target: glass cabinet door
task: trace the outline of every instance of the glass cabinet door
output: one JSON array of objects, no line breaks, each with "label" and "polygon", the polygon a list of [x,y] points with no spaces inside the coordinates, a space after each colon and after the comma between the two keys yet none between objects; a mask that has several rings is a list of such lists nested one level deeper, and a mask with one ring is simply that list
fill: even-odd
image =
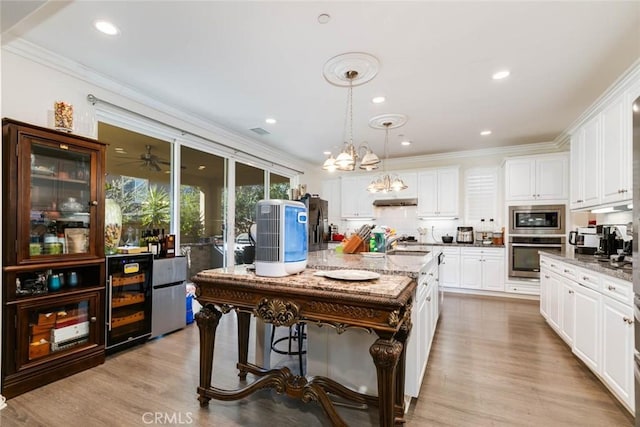
[{"label": "glass cabinet door", "polygon": [[58,258],[62,256],[73,255],[82,256],[93,252],[96,243],[91,241],[96,235],[92,230],[95,226],[97,204],[93,173],[96,153],[91,150],[28,136],[24,136],[21,142],[24,147],[28,147],[27,153],[22,154],[23,168],[21,176],[26,182],[21,187],[29,191],[22,194],[26,199],[18,206],[24,206],[28,211],[29,225],[18,232],[25,243],[22,247],[24,259]]},{"label": "glass cabinet door", "polygon": [[51,358],[78,350],[101,344],[99,330],[98,313],[97,309],[100,299],[99,292],[93,292],[84,295],[59,299],[54,302],[50,300],[34,304],[21,304],[18,308],[18,364],[22,366],[37,362],[46,358]]}]

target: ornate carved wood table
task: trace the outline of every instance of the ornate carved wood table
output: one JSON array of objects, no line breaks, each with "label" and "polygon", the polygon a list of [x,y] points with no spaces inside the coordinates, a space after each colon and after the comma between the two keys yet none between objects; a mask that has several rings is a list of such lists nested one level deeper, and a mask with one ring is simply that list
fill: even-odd
[{"label": "ornate carved wood table", "polygon": [[[405,355],[404,346],[411,329],[411,307],[415,281],[405,276],[383,275],[377,280],[356,282],[332,280],[312,274],[317,271],[309,269],[300,274],[281,278],[260,277],[242,267],[236,267],[202,271],[192,278],[197,287],[196,296],[203,308],[195,316],[200,333],[200,377],[198,391],[200,406],[206,407],[211,398],[228,401],[241,399],[258,390],[269,388],[306,402],[317,401],[335,426],[347,425],[335,410],[328,394],[332,394],[357,403],[379,406],[380,426],[390,426],[404,422],[404,371]],[[247,362],[250,319],[252,314],[277,326],[290,326],[298,322],[304,322],[331,326],[340,334],[349,328],[363,328],[376,334],[377,338],[369,350],[377,371],[378,396],[365,395],[352,390],[329,378],[316,376],[307,378],[295,375],[287,368],[268,370]],[[221,316],[235,310],[238,318],[238,367],[240,380],[245,381],[248,373],[257,376],[255,382],[237,390],[225,390],[212,386],[213,362],[216,329]]]}]

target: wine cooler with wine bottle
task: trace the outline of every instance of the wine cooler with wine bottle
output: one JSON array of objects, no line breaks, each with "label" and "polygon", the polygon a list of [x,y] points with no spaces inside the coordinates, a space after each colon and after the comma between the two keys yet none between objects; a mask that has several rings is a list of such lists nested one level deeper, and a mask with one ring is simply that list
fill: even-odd
[{"label": "wine cooler with wine bottle", "polygon": [[132,255],[117,255],[107,256],[107,289],[105,318],[106,322],[106,349],[110,352],[141,342],[149,338],[151,334],[152,280],[153,255],[149,253]]}]

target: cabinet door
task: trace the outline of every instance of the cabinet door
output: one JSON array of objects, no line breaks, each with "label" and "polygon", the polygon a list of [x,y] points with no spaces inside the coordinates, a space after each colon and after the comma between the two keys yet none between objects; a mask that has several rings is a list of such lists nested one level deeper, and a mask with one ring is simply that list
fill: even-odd
[{"label": "cabinet door", "polygon": [[571,136],[570,157],[570,205],[571,209],[578,209],[584,206],[584,183],[583,179],[584,157],[584,129],[579,129]]},{"label": "cabinet door", "polygon": [[371,177],[361,176],[355,177],[345,177],[341,178],[341,209],[343,218],[373,218],[373,199],[371,195],[366,189],[371,180]]},{"label": "cabinet door", "polygon": [[535,162],[530,159],[511,159],[506,162],[505,171],[505,180],[506,200],[529,200],[534,199],[536,193],[534,184],[535,178]]},{"label": "cabinet door", "polygon": [[606,297],[603,300],[603,316],[602,320],[603,330],[603,344],[602,375],[613,392],[630,408],[634,408],[634,381],[633,364],[634,342],[633,312],[632,308]]},{"label": "cabinet door", "polygon": [[566,279],[561,279],[561,292],[560,327],[560,334],[564,341],[571,346],[573,342],[575,322],[575,297],[574,286],[572,282]]},{"label": "cabinet door", "polygon": [[504,257],[499,257],[485,256],[482,260],[482,288],[487,290],[496,291],[504,291],[504,274],[505,270],[504,261]]},{"label": "cabinet door", "polygon": [[438,192],[438,204],[437,215],[439,216],[454,217],[459,217],[459,170],[456,168],[438,169]]},{"label": "cabinet door", "polygon": [[98,169],[102,163],[101,151],[85,141],[62,137],[58,138],[43,133],[24,131],[19,134],[18,184],[16,214],[18,248],[17,253],[17,263],[65,260],[100,256],[104,237],[101,216],[97,210],[105,208],[97,205],[102,198],[102,177],[98,177]]},{"label": "cabinet door", "polygon": [[627,122],[625,115],[629,109],[624,107],[626,96],[622,96],[610,104],[602,113],[602,146],[604,150],[602,165],[601,193],[602,197],[601,203],[607,203],[630,199],[632,198],[629,185],[628,171],[631,166],[631,159],[630,150],[631,142],[630,133],[626,130]]},{"label": "cabinet door", "polygon": [[437,216],[438,208],[438,175],[436,170],[431,170],[427,171],[418,172],[418,207],[417,211],[419,216]]},{"label": "cabinet door", "polygon": [[568,163],[565,155],[559,155],[558,157],[544,158],[537,159],[535,163],[536,172],[535,187],[535,200],[560,200],[568,198]]},{"label": "cabinet door", "polygon": [[340,179],[332,179],[330,180],[326,180],[322,182],[322,198],[328,201],[328,219],[329,223],[337,224],[340,220],[341,214],[341,198]]},{"label": "cabinet door", "polygon": [[582,173],[580,178],[583,182],[584,190],[583,206],[592,206],[597,205],[600,201],[600,190],[601,150],[600,125],[600,116],[597,116],[584,126],[584,139],[583,143],[584,157],[584,161],[582,169]]},{"label": "cabinet door", "polygon": [[465,288],[480,289],[482,286],[482,257],[479,255],[469,255],[461,254],[461,287]]},{"label": "cabinet door", "polygon": [[17,309],[16,370],[26,369],[40,365],[46,360],[59,358],[63,355],[71,355],[83,350],[104,344],[104,334],[101,326],[103,322],[98,318],[102,302],[100,291],[93,291],[78,295],[68,295],[58,298],[46,298],[26,303],[19,303]]},{"label": "cabinet door", "polygon": [[448,287],[460,287],[460,254],[458,249],[455,253],[445,252],[444,260],[440,267],[439,277],[441,286]]},{"label": "cabinet door", "polygon": [[560,314],[561,292],[561,282],[558,275],[550,274],[550,278],[548,282],[548,299],[547,303],[548,317],[548,322],[556,331],[560,331]]},{"label": "cabinet door", "polygon": [[547,269],[542,268],[540,274],[540,312],[543,317],[548,320],[549,316],[548,312],[549,306],[550,290],[549,290],[551,278],[551,274]]},{"label": "cabinet door", "polygon": [[601,325],[600,316],[602,300],[602,296],[597,292],[576,284],[575,290],[575,332],[573,344],[573,352],[591,369],[596,373],[600,373],[601,349]]}]

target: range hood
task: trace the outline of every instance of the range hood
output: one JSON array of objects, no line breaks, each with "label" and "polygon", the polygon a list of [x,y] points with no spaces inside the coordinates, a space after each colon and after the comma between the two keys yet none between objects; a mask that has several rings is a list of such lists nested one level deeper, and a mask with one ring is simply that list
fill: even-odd
[{"label": "range hood", "polygon": [[417,198],[406,198],[402,199],[398,198],[399,199],[380,199],[374,200],[373,205],[381,207],[386,206],[417,206]]}]

